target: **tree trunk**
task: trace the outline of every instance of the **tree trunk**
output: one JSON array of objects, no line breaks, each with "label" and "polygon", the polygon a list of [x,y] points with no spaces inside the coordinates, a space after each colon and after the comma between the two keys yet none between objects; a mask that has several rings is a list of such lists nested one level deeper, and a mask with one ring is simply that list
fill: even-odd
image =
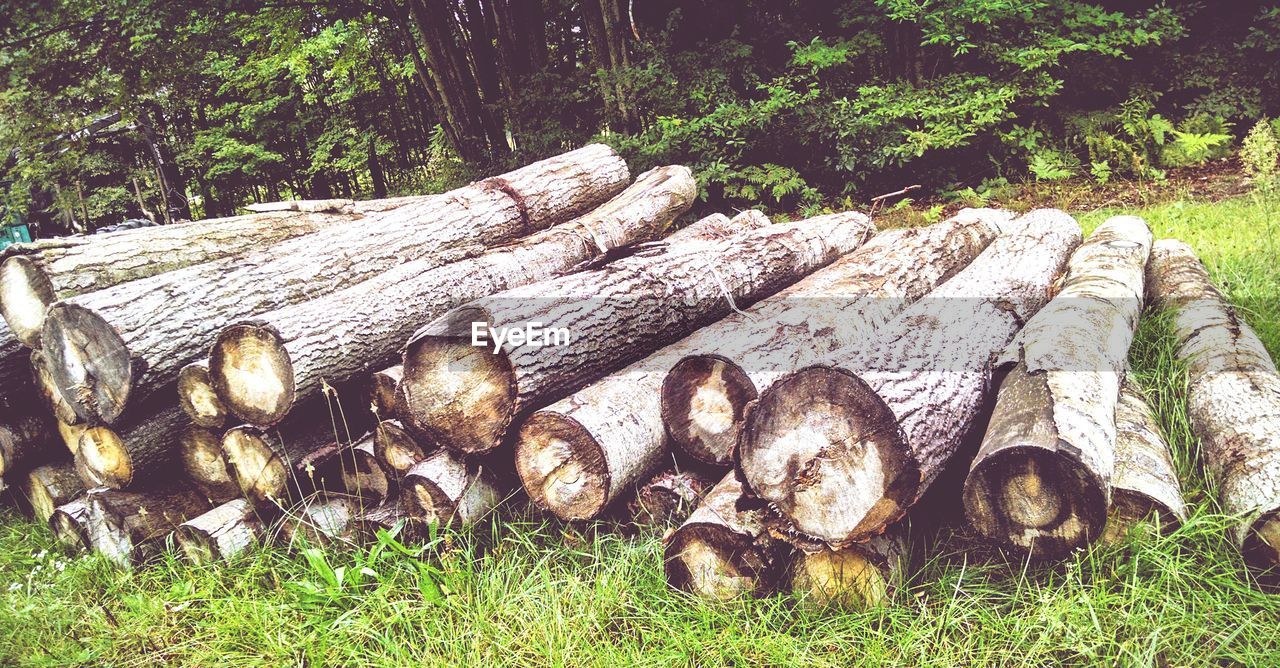
[{"label": "tree trunk", "polygon": [[507,496],[501,485],[481,463],[464,461],[459,455],[441,449],[416,465],[407,473],[402,483],[404,491],[402,496],[408,512],[428,523],[436,523],[442,526],[466,527],[474,524],[496,508]]},{"label": "tree trunk", "polygon": [[666,349],[659,364],[650,365],[659,377],[660,386],[638,382],[627,384],[631,391],[625,403],[631,414],[646,421],[650,445],[666,431],[674,449],[713,466],[730,466],[747,404],[784,375],[819,361],[822,356],[866,339],[878,328],[972,261],[999,233],[999,226],[1011,220],[1013,214],[992,210],[968,210],[951,220],[928,227],[886,232],[819,272],[757,305],[746,314],[734,314]]},{"label": "tree trunk", "polygon": [[279,542],[290,549],[305,546],[323,546],[341,543],[353,543],[356,539],[356,519],[363,513],[360,501],[354,497],[344,494],[322,493],[308,496],[286,511],[280,529]]},{"label": "tree trunk", "polygon": [[744,489],[731,472],[708,492],[699,506],[681,526],[664,540],[665,577],[670,586],[713,600],[727,600],[746,595],[762,597],[774,590],[789,547],[783,542],[771,537],[765,526],[764,510],[740,510],[739,502],[744,500]]},{"label": "tree trunk", "polygon": [[85,493],[66,503],[57,507],[49,518],[48,523],[53,534],[60,544],[73,549],[86,549],[90,547],[88,530],[90,511],[88,494]]},{"label": "tree trunk", "polygon": [[196,564],[207,564],[231,559],[260,543],[264,535],[264,524],[258,510],[244,498],[236,498],[228,501],[180,525],[175,535],[175,540],[184,557]]},{"label": "tree trunk", "polygon": [[1097,228],[1070,257],[1061,291],[1030,320],[996,362],[996,376],[1003,375],[990,423],[964,485],[963,498],[967,519],[980,535],[1005,547],[1041,558],[1059,559],[1099,538],[1105,524],[1111,497],[1111,482],[1115,465],[1116,407],[1129,349],[1143,306],[1143,277],[1152,242],[1151,231],[1139,217],[1113,217]]},{"label": "tree trunk", "polygon": [[[664,254],[626,258],[599,269],[492,295],[453,311],[421,330],[408,342],[402,386],[408,426],[434,442],[467,453],[490,452],[501,445],[520,416],[580,388],[583,384],[688,334],[791,283],[864,242],[874,229],[865,215],[848,213],[746,232],[727,241],[683,244]],[[543,488],[538,484],[561,457],[554,453],[572,449],[573,425],[534,424],[550,422],[552,418],[537,417],[529,422],[524,453],[517,458],[521,476],[536,502],[544,503]],[[471,333],[477,322],[499,331],[515,331],[537,321],[550,332],[563,331],[570,339],[557,345],[525,346],[523,340],[507,341],[491,348],[472,346]],[[598,499],[584,499],[583,508],[600,505]],[[545,443],[530,441],[540,433]],[[534,454],[547,447],[552,454]]]},{"label": "tree trunk", "polygon": [[196,426],[208,429],[221,429],[228,420],[228,411],[215,391],[210,381],[208,360],[198,360],[183,367],[179,372],[176,384],[179,406]]},{"label": "tree trunk", "polygon": [[890,527],[885,534],[876,536],[866,542],[835,550],[824,548],[815,552],[795,551],[789,568],[788,579],[791,592],[804,603],[816,607],[856,611],[882,606],[888,602],[893,592],[901,586],[906,576],[908,556],[906,533],[906,522]]},{"label": "tree trunk", "polygon": [[235,324],[221,331],[210,355],[211,379],[220,397],[232,412],[253,425],[272,425],[285,417],[295,402],[317,393],[326,383],[349,379],[392,361],[414,329],[455,306],[505,289],[565,274],[613,248],[650,238],[691,205],[696,189],[690,172],[681,166],[650,170],[619,195],[587,215],[474,258],[442,266],[430,261],[409,262],[346,290],[257,316],[253,321]]},{"label": "tree trunk", "polygon": [[33,382],[27,349],[15,337],[7,324],[0,322],[0,406],[12,408],[17,405],[30,404],[33,391]]},{"label": "tree trunk", "polygon": [[369,396],[369,404],[376,418],[380,420],[391,420],[398,419],[400,402],[398,398],[399,385],[403,374],[403,365],[396,364],[371,374],[368,382]]},{"label": "tree trunk", "polygon": [[337,224],[358,224],[362,217],[356,214],[277,212],[256,214],[115,232],[97,235],[56,238],[9,246],[3,253],[4,261],[0,265],[0,312],[23,344],[38,349],[45,311],[55,301],[219,259],[236,257]]},{"label": "tree trunk", "polygon": [[1080,227],[1069,215],[1044,209],[1026,215],[1013,223],[1016,232],[998,237],[969,266],[881,328],[870,341],[833,352],[824,363],[790,374],[766,389],[748,413],[739,444],[738,472],[752,494],[769,502],[774,530],[801,544],[838,549],[878,534],[907,511],[938,475],[984,407],[992,377],[992,359],[1007,346],[1022,324],[1044,305],[1071,250],[1080,242]]},{"label": "tree trunk", "polygon": [[356,519],[356,532],[362,544],[377,541],[377,531],[382,530],[394,535],[401,543],[416,541],[427,535],[428,528],[423,521],[410,515],[401,499],[393,498],[385,501],[379,506],[363,511]]},{"label": "tree trunk", "polygon": [[169,405],[145,412],[145,416],[110,427],[100,426],[89,427],[81,434],[76,455],[77,470],[89,486],[113,489],[126,489],[151,486],[159,479],[178,471],[180,449],[179,438],[189,419],[177,406]]},{"label": "tree trunk", "polygon": [[[374,207],[374,211],[385,211],[400,206],[396,201],[407,198],[400,198],[365,200],[358,202],[352,199],[336,198],[329,199],[301,200],[287,200],[248,204],[241,208],[254,213],[263,213],[288,211],[293,212],[358,214],[370,212],[366,210],[358,210],[357,207]],[[354,222],[352,219],[344,222]],[[391,202],[396,204],[388,206]]]},{"label": "tree trunk", "polygon": [[1141,391],[1129,376],[1123,380],[1115,417],[1116,439],[1115,470],[1113,475],[1111,505],[1102,540],[1112,543],[1120,541],[1139,523],[1153,518],[1163,531],[1172,531],[1187,518],[1187,514],[1180,484],[1168,445],[1162,436],[1157,422]]},{"label": "tree trunk", "polygon": [[30,410],[12,416],[11,421],[6,424],[0,423],[0,476],[15,474],[21,470],[49,461],[61,453],[61,449],[57,445],[53,422],[47,415],[40,411]]},{"label": "tree trunk", "polygon": [[143,493],[98,489],[87,492],[89,507],[87,526],[88,543],[91,550],[106,557],[110,562],[127,569],[139,564],[156,553],[163,547],[163,540],[182,523],[211,509],[211,505],[203,495],[186,485],[175,485]]},{"label": "tree trunk", "polygon": [[171,386],[182,367],[207,353],[226,323],[335,291],[373,277],[412,260],[442,264],[479,254],[489,244],[504,242],[570,217],[596,205],[619,190],[627,177],[626,165],[607,147],[594,145],[388,213],[366,217],[359,226],[340,225],[251,254],[190,267],[73,298],[49,307],[42,339],[57,384],[84,420],[114,423],[130,401],[139,401]]},{"label": "tree trunk", "polygon": [[340,492],[343,488],[339,452],[349,447],[350,441],[335,432],[329,421],[313,415],[309,419],[267,430],[247,425],[232,428],[223,436],[223,449],[230,473],[247,499],[262,508],[285,507],[291,498],[300,498],[316,490]]},{"label": "tree trunk", "polygon": [[660,529],[680,525],[690,516],[712,484],[712,480],[692,471],[679,471],[669,469],[659,473],[637,488],[633,499],[629,502],[627,510],[631,522],[635,525]]},{"label": "tree trunk", "polygon": [[344,493],[355,496],[360,499],[363,506],[378,505],[395,494],[397,481],[384,469],[376,457],[374,449],[374,435],[370,433],[362,437],[349,449],[343,451],[340,455],[341,478]]},{"label": "tree trunk", "polygon": [[1147,274],[1151,298],[1160,306],[1173,312],[1173,329],[1178,341],[1177,357],[1186,363],[1189,391],[1187,402],[1189,422],[1200,440],[1206,468],[1216,479],[1224,513],[1246,518],[1232,533],[1248,564],[1259,572],[1259,580],[1269,586],[1280,586],[1280,377],[1263,343],[1212,284],[1205,270],[1188,245],[1172,239],[1156,242]]},{"label": "tree trunk", "polygon": [[384,469],[398,481],[415,465],[423,460],[428,456],[430,449],[421,444],[398,420],[384,420],[379,422],[375,430],[374,439],[375,456]]},{"label": "tree trunk", "polygon": [[[31,350],[29,355],[31,368],[31,373],[39,399],[40,407],[49,411],[57,421],[65,425],[75,425],[83,423],[69,402],[65,399],[55,383],[52,373],[42,352],[38,350]],[[78,437],[76,442],[70,444],[73,455],[78,446]]]},{"label": "tree trunk", "polygon": [[242,494],[237,482],[228,471],[228,465],[222,446],[223,432],[196,426],[186,426],[179,435],[179,456],[183,470],[192,483],[214,503],[221,503],[235,498]]},{"label": "tree trunk", "polygon": [[35,519],[42,523],[47,523],[57,508],[71,501],[84,493],[86,489],[71,460],[37,466],[29,471],[24,482],[23,492],[31,505]]}]

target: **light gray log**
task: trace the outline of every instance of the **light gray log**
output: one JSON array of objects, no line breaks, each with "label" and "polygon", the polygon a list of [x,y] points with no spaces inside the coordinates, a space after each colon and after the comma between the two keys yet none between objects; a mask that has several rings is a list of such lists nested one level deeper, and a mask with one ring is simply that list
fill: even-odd
[{"label": "light gray log", "polygon": [[237,498],[226,502],[181,524],[177,529],[175,540],[183,556],[194,563],[205,564],[232,559],[261,542],[264,534],[264,525],[258,510],[247,499]]},{"label": "light gray log", "polygon": [[210,382],[208,360],[198,360],[183,367],[179,373],[176,386],[180,406],[196,426],[211,429],[219,429],[225,426],[229,413]]},{"label": "light gray log", "polygon": [[738,471],[752,493],[770,503],[775,530],[800,544],[838,549],[871,537],[902,516],[929,487],[956,450],[988,400],[994,359],[1010,342],[1022,324],[1044,305],[1072,249],[1080,242],[1080,226],[1064,212],[1040,209],[1014,221],[1015,230],[992,241],[974,262],[877,331],[869,341],[832,353],[827,362],[790,374],[766,389],[748,413],[739,445]]},{"label": "light gray log", "polygon": [[23,492],[31,505],[35,519],[42,523],[47,523],[58,507],[70,502],[85,492],[85,486],[70,460],[36,466],[28,472],[23,483]]},{"label": "light gray log", "polygon": [[1180,484],[1168,445],[1161,434],[1158,424],[1139,387],[1128,376],[1122,384],[1119,402],[1116,407],[1116,461],[1112,484],[1111,506],[1102,540],[1114,543],[1123,538],[1138,523],[1148,520],[1158,520],[1161,530],[1170,531],[1186,520],[1187,514]]},{"label": "light gray log", "polygon": [[374,433],[374,452],[377,459],[384,469],[395,479],[400,480],[415,465],[425,459],[433,449],[425,446],[397,420],[384,420],[378,423]]},{"label": "light gray log", "polygon": [[465,461],[461,456],[447,450],[440,450],[416,465],[406,474],[402,482],[402,497],[407,512],[427,523],[435,523],[441,526],[465,527],[474,524],[492,512],[507,497],[501,485],[481,463]]},{"label": "light gray log", "polygon": [[222,503],[233,499],[241,495],[240,487],[228,471],[228,466],[222,446],[223,432],[190,425],[182,429],[178,438],[179,458],[186,477],[214,503]]},{"label": "light gray log", "polygon": [[89,548],[121,568],[132,568],[154,555],[163,547],[163,542],[180,524],[209,510],[212,506],[205,497],[192,488],[181,484],[171,484],[145,493],[96,488],[85,493],[89,503],[87,527]]}]

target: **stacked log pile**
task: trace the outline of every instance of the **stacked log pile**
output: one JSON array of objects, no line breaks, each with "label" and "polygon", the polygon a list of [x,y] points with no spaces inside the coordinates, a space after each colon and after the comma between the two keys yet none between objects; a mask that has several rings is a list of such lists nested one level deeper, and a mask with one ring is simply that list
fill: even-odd
[{"label": "stacked log pile", "polygon": [[[860,609],[892,600],[914,560],[909,513],[949,464],[969,473],[960,499],[975,532],[997,546],[1054,560],[1098,540],[1116,541],[1148,518],[1170,528],[1187,518],[1174,460],[1126,360],[1145,300],[1171,311],[1190,377],[1189,415],[1220,485],[1224,509],[1242,518],[1236,539],[1247,561],[1271,580],[1280,561],[1280,375],[1259,341],[1222,298],[1185,244],[1154,241],[1143,220],[1113,217],[1082,242],[1080,224],[1061,211],[967,210],[932,226],[879,233],[868,217],[850,211],[776,225],[755,211],[676,224],[695,202],[697,183],[684,166],[658,167],[630,181],[627,165],[606,146],[590,146],[440,194],[379,201],[276,202],[239,217],[15,246],[0,263],[0,477],[61,540],[131,568],[170,544],[198,564],[232,559],[261,544],[361,542],[383,531],[413,540],[490,521],[518,502],[564,521],[622,518],[624,527],[663,533],[664,573],[672,587],[715,600],[788,591],[809,604]],[[968,440],[982,444],[971,463],[961,447]]]}]

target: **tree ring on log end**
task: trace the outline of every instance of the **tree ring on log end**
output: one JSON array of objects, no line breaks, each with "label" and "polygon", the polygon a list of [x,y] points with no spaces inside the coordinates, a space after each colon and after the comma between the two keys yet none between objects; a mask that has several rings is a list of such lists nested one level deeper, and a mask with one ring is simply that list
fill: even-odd
[{"label": "tree ring on log end", "polygon": [[1250,524],[1242,548],[1246,563],[1252,567],[1260,584],[1272,591],[1280,591],[1280,509],[1274,509],[1264,513]]},{"label": "tree ring on log end", "polygon": [[224,328],[219,334],[210,354],[208,371],[210,383],[229,411],[241,419],[258,426],[271,426],[283,419],[293,405],[296,391],[292,362],[278,333],[272,327],[251,323],[241,323]]},{"label": "tree ring on log end", "polygon": [[375,428],[374,438],[375,456],[398,475],[402,475],[427,456],[426,452],[406,429],[396,420],[381,420]]},{"label": "tree ring on log end", "polygon": [[42,346],[53,380],[59,391],[80,418],[89,422],[115,423],[128,404],[135,372],[127,346],[115,328],[94,312],[75,304],[60,302],[51,306],[47,312],[42,337]]},{"label": "tree ring on log end", "polygon": [[132,481],[133,473],[131,457],[122,440],[116,432],[106,427],[89,427],[81,433],[76,458],[77,468],[81,475],[94,484],[89,486],[104,486],[115,489],[127,487]]},{"label": "tree ring on log end", "polygon": [[215,391],[211,381],[208,366],[201,364],[189,364],[180,370],[177,381],[177,392],[181,407],[197,426],[212,429],[220,427],[225,423],[227,410]]},{"label": "tree ring on log end", "polygon": [[251,428],[242,426],[231,429],[223,436],[223,449],[227,464],[245,496],[256,504],[273,501],[285,501],[281,497],[287,489],[290,469],[263,436]]},{"label": "tree ring on log end", "polygon": [[703,598],[724,601],[747,595],[762,594],[768,584],[766,574],[771,565],[755,548],[750,538],[721,525],[700,523],[684,525],[670,536],[664,549],[664,569],[667,582],[672,587],[693,593]]},{"label": "tree ring on log end", "polygon": [[839,550],[824,549],[811,554],[798,553],[793,563],[791,573],[791,591],[806,602],[820,606],[859,610],[877,606],[888,598],[889,584],[880,568],[856,546]]},{"label": "tree ring on log end", "polygon": [[18,340],[30,348],[37,349],[41,347],[41,336],[47,308],[57,300],[55,291],[46,273],[27,257],[15,256],[7,259],[0,265],[0,313]]},{"label": "tree ring on log end", "polygon": [[535,412],[522,426],[517,443],[515,459],[517,471],[531,500],[562,519],[581,520],[594,518],[602,511],[609,496],[610,478],[603,449],[593,436],[577,421],[565,415],[551,412]]},{"label": "tree ring on log end", "polygon": [[902,515],[915,500],[921,475],[891,410],[861,378],[845,370],[816,365],[787,376],[766,390],[748,414],[739,445],[739,472],[752,493],[772,503],[795,530],[835,546],[872,535]]},{"label": "tree ring on log end", "polygon": [[463,309],[458,313],[446,317],[466,331],[424,336],[410,342],[405,354],[401,393],[405,413],[402,417],[412,430],[425,436],[429,442],[467,453],[483,453],[498,447],[513,419],[516,399],[513,369],[505,353],[494,353],[491,348],[470,344],[470,321],[480,321],[482,313],[477,309]]},{"label": "tree ring on log end", "polygon": [[963,498],[967,515],[978,531],[1017,549],[1041,558],[1058,558],[1097,539],[1105,525],[1108,509],[1104,488],[1064,452],[1033,446],[1012,446],[1004,449],[980,461],[970,473],[964,487]]},{"label": "tree ring on log end", "polygon": [[665,377],[661,393],[661,407],[664,423],[673,441],[682,451],[703,462],[715,465],[726,465],[731,463],[746,406],[757,398],[757,389],[747,374],[735,363],[717,355],[697,355],[681,359]]},{"label": "tree ring on log end", "polygon": [[427,523],[435,523],[442,527],[451,524],[458,509],[457,504],[436,482],[424,476],[413,475],[406,478],[404,483],[407,489],[403,497],[414,510],[418,511],[414,514]]},{"label": "tree ring on log end", "polygon": [[214,431],[200,427],[189,427],[184,432],[180,440],[180,455],[184,470],[191,479],[209,486],[234,486],[235,484],[228,473],[226,461],[223,452],[221,437]]}]

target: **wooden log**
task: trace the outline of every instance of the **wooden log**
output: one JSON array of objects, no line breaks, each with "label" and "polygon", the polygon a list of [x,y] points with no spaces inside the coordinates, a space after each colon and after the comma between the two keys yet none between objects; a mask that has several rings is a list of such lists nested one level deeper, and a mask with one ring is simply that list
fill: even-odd
[{"label": "wooden log", "polygon": [[64,237],[12,245],[5,249],[0,267],[0,312],[19,340],[28,347],[38,348],[46,308],[57,300],[108,288],[127,282],[219,259],[235,257],[293,238],[313,233],[332,225],[358,225],[363,216],[346,213],[272,212],[198,221],[93,235]]},{"label": "wooden log", "polygon": [[264,524],[259,511],[246,499],[236,498],[219,505],[200,515],[188,520],[179,526],[175,534],[175,541],[183,556],[194,563],[205,564],[232,559],[261,542],[264,535]]},{"label": "wooden log", "polygon": [[33,385],[27,350],[15,337],[7,325],[0,321],[0,405],[11,408],[17,405],[32,403],[29,397]]},{"label": "wooden log", "polygon": [[214,503],[223,503],[242,495],[239,485],[229,472],[227,461],[222,448],[223,432],[190,425],[182,429],[178,439],[179,459],[184,473],[189,480]]},{"label": "wooden log", "polygon": [[59,420],[54,420],[59,439],[74,458],[78,451],[80,438],[88,427],[82,423],[73,425],[67,424]]},{"label": "wooden log", "polygon": [[[83,423],[70,404],[64,397],[56,385],[49,367],[42,352],[38,350],[31,350],[30,355],[31,374],[38,399],[38,403],[52,414],[57,421],[69,426]],[[71,448],[74,455],[75,448]]]},{"label": "wooden log", "polygon": [[36,520],[46,524],[58,507],[70,502],[85,492],[85,485],[75,470],[73,463],[68,460],[36,466],[28,472],[23,482],[22,491],[29,502]]},{"label": "wooden log", "polygon": [[208,360],[198,360],[183,367],[178,375],[176,387],[180,406],[196,426],[211,429],[220,429],[226,424],[229,414],[210,382]]},{"label": "wooden log", "polygon": [[383,467],[394,479],[399,480],[415,465],[425,459],[431,451],[425,447],[397,420],[384,420],[378,423],[374,433],[374,450],[376,458]]},{"label": "wooden log", "polygon": [[987,209],[968,209],[949,220],[929,227],[885,232],[851,254],[749,310],[749,315],[735,314],[672,346],[681,356],[666,373],[659,391],[661,419],[675,449],[698,460],[716,466],[729,466],[746,405],[785,374],[817,362],[821,356],[861,340],[972,261],[1013,217],[1009,212]]},{"label": "wooden log", "polygon": [[363,513],[361,501],[355,497],[343,494],[326,493],[308,496],[287,510],[281,523],[279,542],[289,548],[304,546],[321,546],[339,543],[354,543],[357,539],[357,518]]},{"label": "wooden log", "polygon": [[1140,217],[1113,217],[1098,227],[1070,257],[1061,291],[1029,320],[996,362],[996,376],[1003,375],[990,423],[964,485],[963,500],[968,521],[984,538],[1013,550],[1048,559],[1059,559],[1099,538],[1106,523],[1115,464],[1116,408],[1128,353],[1142,311],[1144,273],[1153,240],[1150,230]]},{"label": "wooden log", "polygon": [[325,384],[354,378],[396,358],[406,338],[419,326],[455,306],[500,290],[566,274],[610,249],[653,237],[691,204],[697,189],[691,174],[685,167],[662,167],[641,175],[634,184],[599,208],[572,221],[472,259],[443,266],[427,261],[405,263],[375,278],[327,296],[255,316],[254,320],[233,324],[220,332],[209,356],[212,383],[230,411],[251,424],[267,426],[282,420],[294,403],[319,393]]},{"label": "wooden log", "polygon": [[71,501],[57,507],[51,515],[48,521],[50,529],[60,544],[68,548],[79,550],[89,549],[89,525],[90,513],[89,500],[87,494],[82,494]]},{"label": "wooden log", "polygon": [[425,522],[446,526],[464,527],[472,525],[492,512],[507,496],[501,484],[481,463],[467,461],[455,453],[441,449],[416,465],[406,474],[402,482],[402,498],[407,512]]},{"label": "wooden log", "polygon": [[738,472],[752,494],[770,502],[772,529],[801,545],[838,548],[872,537],[903,515],[936,478],[984,407],[992,377],[993,358],[1008,345],[1022,324],[1044,305],[1070,252],[1080,240],[1080,227],[1071,217],[1059,211],[1038,210],[1017,220],[1018,231],[996,238],[970,265],[878,330],[870,341],[831,353],[828,361],[790,374],[766,389],[748,413],[738,447]]},{"label": "wooden log", "polygon": [[13,415],[7,423],[0,423],[0,475],[17,474],[20,470],[41,464],[54,458],[61,450],[57,445],[53,421],[44,413],[30,409],[24,413]]},{"label": "wooden log", "polygon": [[[406,425],[431,441],[469,454],[496,450],[511,434],[518,418],[729,313],[737,304],[745,308],[862,244],[875,229],[862,214],[844,213],[750,231],[723,242],[705,242],[654,257],[627,258],[598,269],[491,295],[449,313],[418,331],[406,346],[402,387]],[[522,334],[497,343],[473,346],[474,331],[482,330]],[[534,322],[557,337],[546,345],[526,341],[524,334]],[[564,438],[569,430],[551,427],[537,432],[565,442],[547,445],[562,452],[575,446]],[[534,463],[521,457],[522,480],[538,478]]]},{"label": "wooden log", "polygon": [[303,497],[315,490],[342,491],[342,483],[338,453],[350,443],[329,424],[318,422],[309,427],[285,425],[277,429],[264,429],[247,425],[236,426],[224,433],[222,445],[230,473],[245,497],[259,507],[287,507],[290,499]]},{"label": "wooden log", "polygon": [[212,506],[204,496],[192,488],[181,483],[143,492],[95,489],[85,493],[89,502],[88,541],[91,550],[104,556],[115,565],[126,568],[136,566],[158,552],[166,538],[184,522],[208,511]]},{"label": "wooden log", "polygon": [[343,490],[347,494],[360,498],[363,505],[368,506],[380,504],[384,500],[392,497],[397,487],[397,481],[385,470],[375,455],[374,442],[374,434],[371,432],[357,440],[352,447],[341,452],[340,472]]},{"label": "wooden log", "polygon": [[671,586],[712,600],[727,600],[743,596],[764,596],[774,590],[790,549],[785,543],[772,537],[765,526],[765,512],[760,509],[743,509],[744,491],[740,482],[730,472],[707,493],[698,507],[682,525],[664,539],[664,570],[667,583]]},{"label": "wooden log", "polygon": [[1207,469],[1216,480],[1223,511],[1243,518],[1232,535],[1249,565],[1258,572],[1259,581],[1268,586],[1280,586],[1280,377],[1270,355],[1255,333],[1212,284],[1207,273],[1189,246],[1176,240],[1160,240],[1154,246],[1147,278],[1152,301],[1172,313],[1173,329],[1178,341],[1177,357],[1186,363],[1189,392],[1187,398],[1188,416],[1194,432],[1199,438]]},{"label": "wooden log", "polygon": [[115,423],[129,404],[170,388],[181,367],[206,355],[225,324],[352,286],[411,261],[444,264],[476,255],[493,246],[570,218],[600,203],[621,189],[627,177],[626,164],[607,147],[594,145],[383,214],[367,215],[359,225],[339,225],[256,252],[197,265],[70,298],[49,307],[41,337],[56,383],[81,417],[91,422]]},{"label": "wooden log", "polygon": [[398,396],[399,384],[403,374],[403,365],[396,364],[370,374],[368,385],[369,404],[375,416],[379,421],[397,419],[399,414],[399,401]]},{"label": "wooden log", "polygon": [[634,496],[627,505],[628,516],[633,525],[659,528],[681,525],[694,510],[711,486],[713,481],[694,471],[669,469],[660,472],[636,489]]},{"label": "wooden log", "polygon": [[407,510],[403,501],[399,497],[388,499],[378,506],[364,510],[355,518],[356,532],[359,541],[363,543],[376,542],[378,531],[386,531],[400,541],[416,542],[428,534],[426,523],[420,518],[412,516]]},{"label": "wooden log", "polygon": [[322,212],[350,212],[356,209],[356,201],[349,199],[333,198],[329,199],[303,200],[294,200],[260,203],[245,204],[242,208],[253,213],[261,213],[283,211]]},{"label": "wooden log", "polygon": [[1157,421],[1139,387],[1129,377],[1123,381],[1115,415],[1116,441],[1115,469],[1112,481],[1111,507],[1101,540],[1108,542],[1118,542],[1138,524],[1147,520],[1155,520],[1164,531],[1172,531],[1186,519],[1187,513],[1180,484],[1168,445],[1162,436]]},{"label": "wooden log", "polygon": [[147,485],[159,477],[177,473],[180,465],[180,438],[189,420],[180,408],[173,404],[138,413],[141,417],[112,427],[100,425],[86,428],[81,434],[75,458],[77,469],[88,486],[115,489],[126,489]]},{"label": "wooden log", "polygon": [[863,610],[888,604],[894,592],[902,586],[907,572],[908,552],[906,523],[898,523],[889,528],[885,534],[876,536],[864,543],[855,544],[838,550],[823,548],[815,552],[795,550],[787,575],[790,592],[805,604],[816,607],[849,610]]}]

